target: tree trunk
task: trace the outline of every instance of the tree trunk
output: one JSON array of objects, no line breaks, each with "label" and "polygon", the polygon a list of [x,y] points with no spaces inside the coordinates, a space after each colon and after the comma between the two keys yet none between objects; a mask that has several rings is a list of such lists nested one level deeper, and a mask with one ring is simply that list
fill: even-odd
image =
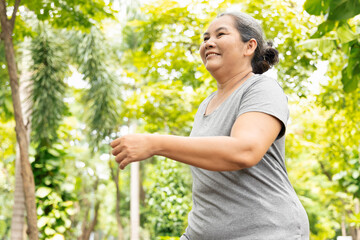
[{"label": "tree trunk", "polygon": [[99,208],[100,206],[100,201],[97,201],[95,205],[94,212],[94,217],[89,226],[85,228],[85,230],[82,235],[82,240],[89,240],[91,233],[93,232],[97,222]]},{"label": "tree trunk", "polygon": [[24,231],[25,203],[25,199],[22,179],[21,174],[21,163],[19,150],[19,146],[20,145],[16,144],[16,149],[15,172],[15,181],[14,200],[13,211],[12,215],[11,228],[11,240],[23,240],[24,238]]},{"label": "tree trunk", "polygon": [[140,165],[139,182],[140,199],[140,203],[142,206],[146,206],[145,199],[146,195],[143,184],[143,179],[142,181],[144,172],[143,170],[144,166],[145,163],[141,164],[141,163],[140,161]]},{"label": "tree trunk", "polygon": [[[114,173],[113,167],[112,160],[109,160],[109,166],[111,175],[116,187],[116,214],[115,212],[118,228],[118,240],[122,240],[124,239],[123,234],[124,234],[123,227],[121,222],[120,207],[120,199],[121,201],[119,182],[119,178],[120,170],[118,166],[116,168],[116,173]],[[111,150],[109,154],[111,155]]]},{"label": "tree trunk", "polygon": [[1,36],[4,42],[5,48],[5,53],[10,81],[15,119],[16,124],[15,131],[16,131],[17,143],[19,144],[21,164],[21,174],[23,182],[26,209],[27,213],[27,222],[28,226],[27,233],[30,240],[37,240],[38,238],[37,218],[36,213],[35,190],[34,177],[29,160],[28,151],[28,142],[27,138],[26,127],[23,121],[23,117],[21,107],[17,69],[14,48],[12,40],[12,34],[16,13],[20,2],[16,1],[14,8],[14,13],[10,20],[7,19],[6,10],[6,5],[5,0],[0,0],[0,18],[2,30]]},{"label": "tree trunk", "polygon": [[342,236],[346,236],[346,229],[345,216],[345,212],[342,217],[341,226],[341,228]]},{"label": "tree trunk", "polygon": [[[20,145],[16,144],[16,150],[15,173],[15,182],[14,201],[12,218],[11,229],[11,240],[23,240],[26,236],[24,224],[25,224],[25,199],[22,179],[21,174],[21,168],[20,151],[19,146]],[[31,126],[30,122],[31,110],[31,103],[28,99],[30,94],[30,81],[31,74],[28,70],[28,64],[30,60],[26,52],[21,58],[21,66],[22,72],[20,78],[20,93],[22,113],[26,121],[27,131],[27,135],[28,145],[30,142],[30,136]]]},{"label": "tree trunk", "polygon": [[83,240],[87,231],[87,227],[88,223],[87,221],[88,217],[88,212],[89,214],[90,208],[89,203],[85,200],[83,204],[82,205],[82,206],[86,206],[87,207],[85,213],[84,218],[82,223],[81,232],[82,233],[80,237],[79,236],[78,240]]},{"label": "tree trunk", "polygon": [[[84,201],[82,205],[84,205],[87,207],[86,211],[82,225],[82,233],[78,240],[89,240],[91,234],[94,230],[95,227],[97,223],[99,207],[100,207],[100,200],[97,200],[95,204],[94,211],[94,216],[90,224],[88,222],[88,217],[90,210],[91,207],[89,201],[86,199],[84,199]],[[98,187],[99,179],[96,179],[93,190],[96,196],[97,189]]]},{"label": "tree trunk", "polygon": [[139,188],[139,162],[135,162],[131,164],[131,177],[130,190],[131,194],[130,211],[130,218],[131,236],[130,240],[139,240],[140,225],[139,206],[139,199],[140,195]]}]

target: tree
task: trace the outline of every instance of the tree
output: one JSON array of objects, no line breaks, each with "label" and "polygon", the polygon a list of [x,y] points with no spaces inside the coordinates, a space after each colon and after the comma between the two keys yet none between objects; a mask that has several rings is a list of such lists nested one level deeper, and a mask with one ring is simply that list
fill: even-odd
[{"label": "tree", "polygon": [[[23,239],[24,235],[24,218],[25,210],[23,185],[22,181],[21,172],[21,164],[20,153],[18,144],[16,144],[15,174],[15,184],[14,199],[12,220],[11,227],[11,238],[17,240]],[[30,78],[31,74],[27,62],[29,62],[29,55],[28,51],[24,50],[26,52],[22,54],[21,63],[20,61],[21,74],[19,78],[19,88],[21,101],[21,105],[23,113],[24,119],[27,119],[27,137],[28,145],[30,140],[31,126],[30,122],[31,108],[31,103],[28,99],[30,94],[31,86]]]},{"label": "tree", "polygon": [[[0,2],[1,38],[4,42],[5,50],[5,54],[10,81],[16,126],[17,139],[19,144],[21,163],[22,175],[24,186],[26,208],[27,212],[28,232],[30,239],[38,239],[38,233],[36,221],[35,188],[33,174],[29,163],[28,146],[26,134],[26,127],[23,121],[19,92],[19,88],[17,72],[13,39],[13,35],[17,37],[21,31],[14,33],[15,20],[20,4],[20,0],[16,0],[13,9],[11,19],[7,18],[7,3],[3,0]],[[98,21],[105,17],[111,16],[109,9],[100,1],[93,1],[90,3],[74,3],[68,0],[65,4],[58,2],[53,3],[45,0],[36,2],[25,2],[24,6],[31,11],[41,20],[50,20],[51,24],[58,27],[68,27],[71,25],[79,27],[83,30],[92,25],[92,21]],[[94,12],[92,8],[98,8],[99,11]],[[76,10],[81,6],[81,11]],[[59,15],[53,14],[55,12],[60,13]],[[90,21],[90,16],[93,20]]]},{"label": "tree", "polygon": [[123,240],[124,238],[124,232],[121,220],[120,209],[121,195],[120,191],[119,176],[120,172],[120,168],[116,166],[114,168],[113,166],[114,162],[110,160],[109,162],[109,166],[112,179],[114,181],[116,190],[116,196],[115,211],[116,219],[118,226],[118,240]]},{"label": "tree", "polygon": [[341,1],[324,0],[320,1],[306,1],[303,8],[309,13],[316,16],[325,21],[318,25],[311,38],[303,43],[305,47],[321,53],[321,59],[328,62],[327,74],[327,80],[317,98],[316,104],[325,109],[328,114],[325,127],[325,131],[327,142],[324,142],[323,148],[319,153],[319,160],[321,172],[333,183],[332,192],[337,196],[334,200],[334,206],[336,210],[333,215],[341,225],[343,235],[347,233],[351,234],[355,240],[360,238],[359,210],[358,209],[359,187],[358,171],[356,169],[359,156],[359,141],[360,137],[354,129],[359,129],[358,121],[353,119],[360,119],[358,112],[358,107],[360,103],[359,97],[360,67],[360,46],[359,44],[360,36],[355,29],[359,22],[355,18],[360,12],[360,2],[357,0],[347,0]]},{"label": "tree", "polygon": [[38,239],[37,219],[36,215],[35,196],[35,189],[34,178],[29,161],[28,148],[29,146],[26,133],[26,127],[23,120],[19,91],[19,85],[18,80],[14,46],[13,45],[12,37],[17,11],[20,4],[20,0],[15,1],[12,16],[10,20],[8,20],[7,15],[6,2],[3,0],[0,3],[0,16],[2,32],[1,33],[1,38],[4,42],[5,48],[5,53],[9,75],[12,93],[12,97],[16,126],[16,135],[20,150],[21,166],[25,199],[25,204],[27,212],[28,234],[30,239]]}]

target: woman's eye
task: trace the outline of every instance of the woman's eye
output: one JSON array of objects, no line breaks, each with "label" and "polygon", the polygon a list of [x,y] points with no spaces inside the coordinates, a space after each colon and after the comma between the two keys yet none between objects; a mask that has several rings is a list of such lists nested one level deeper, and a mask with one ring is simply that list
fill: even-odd
[{"label": "woman's eye", "polygon": [[206,41],[210,38],[208,37],[204,37],[204,39],[202,40]]},{"label": "woman's eye", "polygon": [[219,33],[218,36],[226,35],[225,34],[225,33]]}]

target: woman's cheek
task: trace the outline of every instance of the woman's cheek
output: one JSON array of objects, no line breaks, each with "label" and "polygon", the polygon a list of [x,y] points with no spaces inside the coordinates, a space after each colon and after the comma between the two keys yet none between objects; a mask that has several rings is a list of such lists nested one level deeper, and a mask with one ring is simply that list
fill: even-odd
[{"label": "woman's cheek", "polygon": [[199,54],[200,52],[200,56],[204,64],[205,62],[205,49],[203,43],[200,47]]}]

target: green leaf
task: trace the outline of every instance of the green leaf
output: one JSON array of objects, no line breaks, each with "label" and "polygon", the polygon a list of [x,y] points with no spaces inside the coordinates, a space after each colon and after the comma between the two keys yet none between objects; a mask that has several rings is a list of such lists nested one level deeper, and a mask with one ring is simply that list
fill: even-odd
[{"label": "green leaf", "polygon": [[356,39],[360,36],[359,35],[352,31],[348,25],[346,24],[344,24],[337,28],[337,34],[339,39],[341,43],[347,43]]},{"label": "green leaf", "polygon": [[57,232],[62,233],[64,233],[66,230],[67,229],[63,226],[60,226],[56,227]]},{"label": "green leaf", "polygon": [[327,19],[332,20],[344,20],[349,19],[359,14],[360,14],[360,1],[358,0],[331,0],[330,3],[329,10],[329,14]]},{"label": "green leaf", "polygon": [[29,147],[29,151],[28,149],[30,155],[35,155],[36,153],[36,151],[34,147],[30,145]]},{"label": "green leaf", "polygon": [[360,77],[360,74],[354,75],[350,75],[350,78],[349,75],[347,73],[347,68],[349,67],[347,67],[342,70],[342,78],[341,80],[343,84],[343,87],[344,91],[348,93],[354,91],[358,86],[359,81]]},{"label": "green leaf", "polygon": [[334,29],[336,22],[334,21],[328,20],[318,25],[317,30],[311,37],[312,38],[320,38],[326,34],[327,33]]},{"label": "green leaf", "polygon": [[43,227],[49,222],[49,218],[44,216],[40,218],[37,223],[38,227],[38,228],[42,228]]},{"label": "green leaf", "polygon": [[51,164],[45,164],[45,166],[46,170],[50,171],[56,168],[57,167]]},{"label": "green leaf", "polygon": [[347,72],[348,76],[355,75],[359,75],[360,73],[360,66],[359,68],[360,62],[360,45],[358,44],[353,44],[350,50],[350,56],[348,62]]},{"label": "green leaf", "polygon": [[352,173],[352,177],[355,179],[356,179],[360,176],[360,172],[359,171],[355,171]]},{"label": "green leaf", "polygon": [[349,192],[354,193],[358,191],[359,190],[359,186],[358,186],[354,184],[353,184],[349,186],[348,185],[347,189]]},{"label": "green leaf", "polygon": [[36,192],[36,196],[40,198],[44,198],[45,197],[52,191],[51,188],[43,187],[39,187],[41,188],[38,188]]},{"label": "green leaf", "polygon": [[329,2],[328,0],[306,0],[306,2],[304,4],[304,9],[310,14],[315,15],[319,15],[323,14],[327,11]]},{"label": "green leaf", "polygon": [[323,53],[328,53],[332,51],[336,47],[335,43],[335,39],[329,38],[325,38],[327,39],[309,39],[305,41],[300,43],[298,46],[301,46],[307,49],[313,50],[317,50],[317,49]]},{"label": "green leaf", "polygon": [[12,100],[8,98],[5,98],[4,100],[5,106],[8,110],[12,111],[13,107]]},{"label": "green leaf", "polygon": [[46,235],[50,235],[50,236],[55,234],[57,232],[55,230],[49,227],[46,227],[45,229],[45,233]]},{"label": "green leaf", "polygon": [[54,143],[52,147],[58,150],[63,150],[64,148],[64,146],[60,144],[56,143],[55,144]]},{"label": "green leaf", "polygon": [[48,149],[48,152],[52,155],[56,157],[59,157],[60,155],[58,151],[54,149],[50,149],[52,148]]}]

